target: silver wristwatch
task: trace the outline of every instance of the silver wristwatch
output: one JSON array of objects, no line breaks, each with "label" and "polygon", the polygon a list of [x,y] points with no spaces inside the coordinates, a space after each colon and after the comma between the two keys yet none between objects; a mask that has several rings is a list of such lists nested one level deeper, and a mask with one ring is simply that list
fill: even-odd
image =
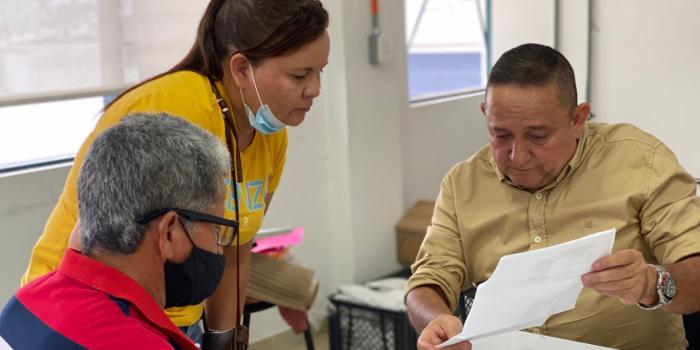
[{"label": "silver wristwatch", "polygon": [[662,265],[656,265],[648,264],[655,268],[657,277],[656,282],[656,290],[659,298],[659,302],[656,305],[648,306],[638,303],[639,307],[645,310],[654,310],[671,303],[676,293],[676,285],[674,280],[670,274]]}]

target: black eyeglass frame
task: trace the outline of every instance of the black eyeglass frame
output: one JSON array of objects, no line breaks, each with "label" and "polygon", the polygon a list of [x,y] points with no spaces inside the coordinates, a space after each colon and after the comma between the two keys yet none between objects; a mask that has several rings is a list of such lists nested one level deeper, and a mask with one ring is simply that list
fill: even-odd
[{"label": "black eyeglass frame", "polygon": [[232,228],[233,233],[228,237],[227,236],[225,243],[219,235],[220,234],[217,229],[217,245],[222,246],[230,246],[238,233],[238,222],[231,220],[195,211],[178,208],[162,208],[147,213],[137,217],[135,221],[141,225],[145,225],[156,218],[161,216],[172,210],[188,221],[199,222],[206,222],[226,226]]}]

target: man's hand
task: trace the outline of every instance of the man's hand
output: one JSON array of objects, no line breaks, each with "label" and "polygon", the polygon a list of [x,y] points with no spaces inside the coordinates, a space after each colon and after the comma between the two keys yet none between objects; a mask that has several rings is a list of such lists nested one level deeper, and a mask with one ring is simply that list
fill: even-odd
[{"label": "man's hand", "polygon": [[[443,314],[431,321],[423,330],[418,338],[417,347],[420,350],[436,350],[438,345],[451,338],[451,337],[460,333],[463,327],[460,319],[455,316]],[[446,348],[444,349],[453,350],[470,350],[472,345],[468,342],[463,342]]]},{"label": "man's hand", "polygon": [[642,254],[638,250],[629,249],[620,251],[597,260],[592,266],[592,271],[583,275],[581,279],[584,286],[591,288],[604,295],[618,298],[624,304],[630,305],[640,303],[647,305],[655,305],[658,301],[658,296],[656,292],[656,270],[647,264]]}]

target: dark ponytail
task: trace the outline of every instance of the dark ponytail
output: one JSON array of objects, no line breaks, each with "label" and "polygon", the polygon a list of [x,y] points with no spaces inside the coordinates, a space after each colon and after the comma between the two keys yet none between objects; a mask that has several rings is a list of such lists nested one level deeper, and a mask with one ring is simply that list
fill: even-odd
[{"label": "dark ponytail", "polygon": [[217,47],[218,40],[215,36],[216,31],[217,15],[225,2],[237,0],[211,0],[209,3],[199,24],[195,41],[186,56],[172,68],[162,74],[163,75],[183,70],[190,70],[215,79],[220,80],[222,76],[221,61],[222,53],[222,49]]},{"label": "dark ponytail", "polygon": [[148,82],[177,71],[189,70],[220,81],[223,77],[222,65],[232,54],[241,53],[247,56],[254,65],[264,59],[292,52],[317,39],[326,29],[329,21],[328,14],[319,0],[211,0],[208,5],[200,21],[195,42],[183,59],[170,69],[127,89],[105,107],[105,111],[116,101],[130,91]]}]

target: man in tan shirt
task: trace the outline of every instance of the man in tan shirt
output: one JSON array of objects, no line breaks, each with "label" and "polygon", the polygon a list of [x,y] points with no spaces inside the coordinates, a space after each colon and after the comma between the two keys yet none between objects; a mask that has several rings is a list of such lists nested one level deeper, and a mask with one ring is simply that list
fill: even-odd
[{"label": "man in tan shirt", "polygon": [[[550,246],[613,227],[617,229],[613,253],[595,262],[590,272],[582,276],[583,290],[574,309],[550,317],[543,326],[531,330],[537,333],[620,349],[685,349],[686,345],[681,314],[700,310],[700,200],[695,196],[696,186],[693,179],[678,163],[672,152],[656,138],[630,125],[613,125],[585,122],[590,112],[588,103],[578,104],[573,71],[566,59],[557,51],[542,45],[526,44],[506,52],[493,67],[481,108],[487,123],[491,144],[450,170],[443,180],[432,219],[406,289],[406,303],[412,324],[420,332],[419,349],[430,349],[461,331],[462,323],[451,313],[456,308],[460,292],[488,279],[501,256]],[[452,348],[469,349],[469,343],[461,343]]]}]

